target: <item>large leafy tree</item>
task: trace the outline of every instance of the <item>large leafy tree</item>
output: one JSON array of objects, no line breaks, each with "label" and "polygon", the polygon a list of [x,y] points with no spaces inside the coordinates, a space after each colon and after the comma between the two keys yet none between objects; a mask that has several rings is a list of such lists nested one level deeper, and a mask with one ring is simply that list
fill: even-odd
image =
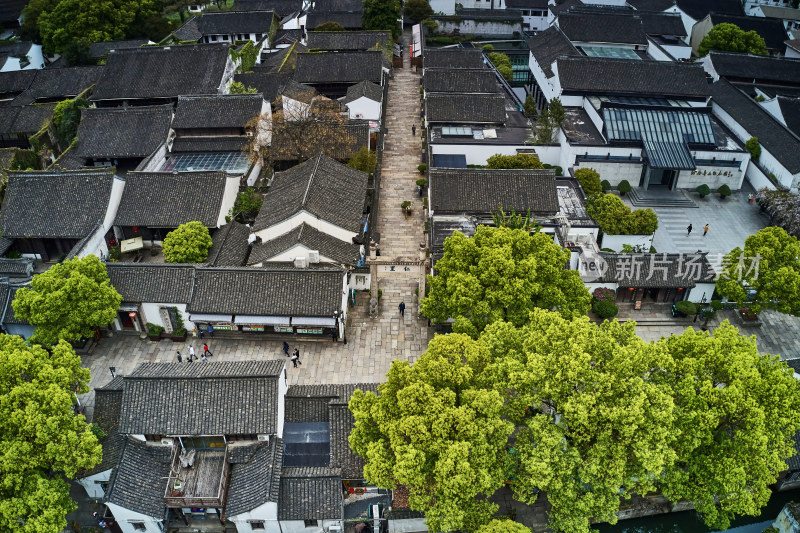
[{"label": "large leafy tree", "polygon": [[45,272],[34,276],[29,287],[19,289],[12,304],[16,318],[25,320],[35,327],[35,331],[30,341],[48,346],[56,343],[61,339],[73,341],[92,336],[94,328],[106,326],[113,321],[122,299],[121,295],[110,284],[105,265],[95,256],[91,255],[80,259],[75,258],[56,265]]},{"label": "large leafy tree", "polygon": [[476,533],[531,533],[530,529],[522,524],[509,519],[496,519],[477,529]]},{"label": "large leafy tree", "polygon": [[758,515],[771,496],[769,487],[786,468],[785,460],[794,454],[792,437],[800,425],[800,387],[791,369],[776,356],[759,354],[754,337],[744,337],[726,321],[711,334],[688,329],[683,334],[661,339],[656,346],[667,354],[664,370],[655,377],[670,389],[675,406],[674,432],[676,439],[673,448],[678,456],[675,464],[660,481],[661,491],[674,502],[682,498],[692,501],[706,523],[714,529],[726,530],[735,515]]},{"label": "large leafy tree", "polygon": [[427,0],[406,0],[404,7],[404,12],[405,16],[414,21],[419,22],[429,17],[435,13]]},{"label": "large leafy tree", "polygon": [[[780,227],[766,227],[746,239],[744,249],[737,247],[726,256],[721,274],[717,281],[717,289],[721,295],[751,309],[754,313],[759,313],[762,308],[772,308],[784,313],[800,316],[800,241]],[[756,293],[752,297],[748,299],[748,290]]]},{"label": "large leafy tree", "polygon": [[536,307],[558,311],[566,318],[585,315],[588,311],[591,298],[577,271],[564,269],[570,254],[553,242],[552,237],[542,233],[530,234],[524,230],[499,227],[479,226],[475,235],[469,238],[458,232],[447,238],[444,245],[444,255],[436,264],[436,275],[427,277],[431,293],[422,301],[422,314],[435,322],[443,322],[451,317],[455,319],[454,331],[468,334],[475,337],[489,324],[504,320],[520,326],[527,322],[529,314]]},{"label": "large leafy tree", "polygon": [[587,201],[587,211],[591,217],[595,219],[603,232],[612,235],[647,235],[655,232],[658,226],[658,218],[655,212],[649,208],[632,210],[617,196],[613,194],[600,194],[591,196]]},{"label": "large leafy tree", "polygon": [[30,0],[22,12],[23,17],[21,25],[21,35],[24,40],[31,40],[41,44],[41,36],[39,32],[38,23],[40,15],[51,11],[57,6],[60,0]]},{"label": "large leafy tree", "polygon": [[672,450],[674,407],[669,390],[649,378],[660,365],[660,352],[637,337],[633,323],[605,322],[601,325],[592,324],[586,316],[567,321],[556,313],[538,309],[531,314],[531,321],[521,329],[506,323],[496,323],[486,329],[481,337],[496,362],[492,370],[494,387],[506,396],[505,415],[517,425],[514,447],[517,452],[518,464],[512,486],[517,499],[532,504],[543,490],[552,506],[549,514],[549,525],[553,530],[573,533],[588,532],[591,518],[615,522],[621,498],[654,490],[659,477],[675,458]]},{"label": "large leafy tree", "polygon": [[169,263],[199,263],[205,261],[208,256],[208,252],[212,245],[212,241],[208,228],[198,221],[192,221],[183,224],[174,230],[168,233],[163,242],[163,249],[165,261]]},{"label": "large leafy tree", "polygon": [[768,53],[764,39],[756,32],[752,30],[746,32],[736,25],[729,23],[722,23],[714,26],[703,39],[698,47],[698,55],[705,56],[712,50],[728,52],[745,53],[764,55]]},{"label": "large leafy tree", "polygon": [[490,520],[498,506],[485,500],[503,485],[509,463],[506,445],[513,428],[511,422],[502,418],[503,401],[500,392],[480,386],[484,367],[489,362],[486,347],[464,335],[453,334],[435,337],[419,360],[412,365],[405,361],[394,361],[385,383],[379,386],[379,395],[356,391],[349,403],[355,417],[355,426],[349,438],[351,447],[366,460],[364,478],[381,487],[394,488],[400,483],[409,489],[409,503],[412,509],[424,511],[430,531],[472,530]]},{"label": "large leafy tree", "polygon": [[28,346],[21,337],[0,335],[0,531],[27,533],[57,533],[67,527],[65,516],[77,507],[69,496],[69,485],[65,478],[73,478],[79,469],[93,467],[101,459],[101,448],[83,416],[74,414],[75,393],[88,392],[89,370],[81,367],[79,358],[68,343],[62,341],[49,352],[39,346]]},{"label": "large leafy tree", "polygon": [[401,31],[399,20],[401,15],[401,6],[399,0],[364,0],[363,4],[362,25],[365,30],[382,30],[391,31],[393,38],[396,39],[400,37]]},{"label": "large leafy tree", "polygon": [[494,169],[543,169],[544,167],[538,157],[532,154],[522,154],[510,155],[497,154],[490,156],[487,160],[487,168]]},{"label": "large leafy tree", "polygon": [[41,11],[37,22],[44,50],[49,53],[61,53],[71,41],[83,39],[92,42],[98,42],[124,39],[138,23],[147,18],[159,14],[160,4],[157,0],[94,0],[90,2],[83,0],[61,0],[49,11]]}]

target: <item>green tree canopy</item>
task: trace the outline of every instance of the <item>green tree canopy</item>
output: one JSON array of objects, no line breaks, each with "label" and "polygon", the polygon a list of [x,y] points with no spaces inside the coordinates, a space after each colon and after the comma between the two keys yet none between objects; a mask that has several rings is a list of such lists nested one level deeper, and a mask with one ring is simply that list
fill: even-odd
[{"label": "green tree canopy", "polygon": [[49,270],[34,276],[29,287],[19,288],[12,303],[16,319],[25,320],[36,328],[29,341],[47,346],[57,343],[61,339],[71,342],[92,336],[94,328],[107,326],[114,320],[122,298],[115,288],[111,286],[105,266],[96,256],[91,255],[83,258],[75,258],[53,266]]},{"label": "green tree canopy", "polygon": [[476,234],[468,238],[458,231],[445,240],[443,257],[436,264],[436,276],[428,276],[430,294],[422,301],[422,314],[435,322],[443,322],[451,317],[456,319],[453,330],[476,337],[489,323],[505,320],[519,326],[527,322],[529,314],[536,307],[559,311],[564,317],[584,316],[588,311],[591,298],[577,271],[564,269],[570,254],[552,241],[552,236],[540,233],[530,235],[526,230],[478,226]]},{"label": "green tree canopy", "polygon": [[349,437],[351,447],[366,460],[364,478],[381,487],[395,488],[399,483],[409,488],[409,503],[412,509],[425,511],[428,529],[432,531],[470,530],[488,522],[498,507],[484,500],[502,486],[509,462],[506,444],[514,425],[501,417],[503,401],[499,392],[479,386],[479,378],[488,360],[487,349],[465,335],[452,334],[433,338],[425,353],[412,365],[405,361],[394,361],[384,383],[379,386],[379,396],[356,391],[349,403],[355,417],[355,426]]},{"label": "green tree canopy", "polygon": [[532,154],[522,154],[510,155],[497,154],[490,156],[487,160],[487,168],[494,169],[540,169],[544,168],[538,157]]},{"label": "green tree canopy", "polygon": [[401,14],[401,8],[399,0],[363,0],[362,26],[366,30],[382,30],[391,31],[393,39],[398,39],[401,34],[401,30],[399,21]]},{"label": "green tree canopy", "polygon": [[8,532],[41,533],[58,533],[67,526],[66,515],[77,507],[69,496],[69,486],[65,478],[73,478],[79,469],[91,468],[100,461],[102,449],[83,416],[74,414],[75,393],[88,393],[89,370],[81,367],[79,358],[68,343],[61,341],[49,353],[40,346],[28,346],[22,338],[0,334],[0,471],[0,530]]},{"label": "green tree canopy", "polygon": [[371,174],[374,172],[377,164],[377,157],[376,153],[370,150],[366,146],[362,146],[347,162],[347,166],[354,169]]},{"label": "green tree canopy", "polygon": [[137,22],[147,17],[159,14],[160,3],[156,0],[95,0],[88,2],[81,0],[60,0],[51,11],[42,11],[38,18],[38,28],[42,38],[43,49],[48,53],[61,53],[71,41],[83,39],[92,42],[99,42],[124,39]]},{"label": "green tree canopy", "polygon": [[23,17],[21,25],[21,35],[24,40],[31,40],[41,44],[41,36],[39,32],[38,22],[41,14],[51,12],[58,4],[60,0],[30,0],[24,8],[22,13]]},{"label": "green tree canopy", "polygon": [[252,87],[246,86],[241,82],[236,81],[232,81],[229,87],[229,94],[252,94],[259,93],[257,89]]},{"label": "green tree canopy", "polygon": [[539,114],[535,127],[535,139],[538,144],[550,144],[558,141],[556,135],[565,118],[565,112],[562,104],[559,98],[554,98],[548,104]]},{"label": "green tree canopy", "polygon": [[205,261],[208,256],[208,251],[212,245],[212,241],[208,228],[198,221],[192,221],[181,225],[174,230],[168,233],[163,242],[163,251],[166,263],[199,263]]},{"label": "green tree canopy", "polygon": [[509,519],[496,519],[477,529],[476,533],[531,533],[530,529],[522,524]]},{"label": "green tree canopy", "polygon": [[[788,234],[783,228],[771,226],[760,230],[746,239],[744,249],[737,247],[727,255],[723,264],[723,270],[717,282],[717,289],[721,295],[757,313],[763,308],[773,308],[783,313],[800,316],[800,243],[797,238]],[[748,298],[748,291],[756,291],[752,298]]]},{"label": "green tree canopy", "polygon": [[419,22],[429,17],[435,13],[427,0],[407,0],[404,6],[404,15],[413,21]]},{"label": "green tree canopy", "polygon": [[61,149],[65,150],[75,138],[77,134],[77,130],[81,119],[81,110],[90,106],[89,101],[85,98],[78,98],[64,100],[58,103],[55,107],[52,120],[56,130]]},{"label": "green tree canopy", "polygon": [[577,169],[574,174],[584,191],[587,197],[597,194],[601,194],[603,192],[599,173],[595,170],[591,168],[586,167]]},{"label": "green tree canopy", "polygon": [[632,210],[617,196],[613,194],[601,194],[591,197],[587,202],[587,212],[597,222],[604,233],[612,235],[647,235],[655,232],[658,226],[658,217],[651,208]]},{"label": "green tree canopy", "polygon": [[753,30],[746,32],[736,25],[729,23],[722,23],[714,26],[703,39],[698,47],[698,53],[701,57],[707,55],[712,50],[728,52],[747,53],[761,55],[767,55],[767,48],[764,40],[758,33]]}]

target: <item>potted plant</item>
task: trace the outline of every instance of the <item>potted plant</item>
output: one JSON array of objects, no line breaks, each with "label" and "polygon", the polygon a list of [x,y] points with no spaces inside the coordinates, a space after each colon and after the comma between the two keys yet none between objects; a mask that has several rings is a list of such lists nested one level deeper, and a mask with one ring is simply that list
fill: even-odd
[{"label": "potted plant", "polygon": [[606,193],[606,192],[611,190],[613,188],[608,180],[602,180],[601,182],[601,186],[602,192]]},{"label": "potted plant", "polygon": [[711,192],[709,186],[706,184],[702,184],[696,188],[696,192],[700,195],[701,198],[703,198]]},{"label": "potted plant", "polygon": [[731,190],[727,184],[724,184],[718,188],[717,191],[720,195],[720,199],[725,199],[726,197],[731,195]]},{"label": "potted plant", "polygon": [[[418,193],[419,197],[423,197],[424,195],[424,190],[427,184],[427,180],[425,178],[421,178],[415,181],[418,188]],[[420,165],[423,166],[425,165]]]},{"label": "potted plant", "polygon": [[401,208],[404,214],[407,216],[411,214],[412,202],[408,201],[403,201],[401,204]]},{"label": "potted plant", "polygon": [[630,184],[627,180],[622,180],[618,185],[618,189],[620,193],[621,196],[625,196],[624,195],[632,190],[632,188]]},{"label": "potted plant", "polygon": [[155,341],[160,341],[161,335],[164,330],[162,326],[147,322],[146,326],[148,330],[148,336],[150,340]]},{"label": "potted plant", "polygon": [[423,163],[417,166],[419,173],[424,175],[426,171],[427,167],[427,165]]},{"label": "potted plant", "polygon": [[173,331],[171,335],[172,341],[177,342],[184,342],[187,336],[187,332],[180,312],[177,308],[173,308],[176,313],[176,327]]}]

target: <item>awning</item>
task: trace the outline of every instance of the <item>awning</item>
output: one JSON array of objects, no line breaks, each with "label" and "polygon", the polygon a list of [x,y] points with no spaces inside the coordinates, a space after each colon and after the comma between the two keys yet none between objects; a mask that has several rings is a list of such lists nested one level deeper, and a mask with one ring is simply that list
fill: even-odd
[{"label": "awning", "polygon": [[311,326],[324,327],[336,327],[336,319],[332,317],[328,318],[324,317],[292,317],[291,322],[291,326],[306,326],[313,327]]},{"label": "awning", "polygon": [[241,315],[235,315],[234,324],[241,325],[261,325],[288,326],[290,325],[290,317],[274,316],[263,316]]},{"label": "awning", "polygon": [[685,170],[692,170],[696,169],[696,164],[689,150],[688,146],[685,142],[665,141],[656,141],[645,139],[643,141],[643,155],[648,162],[649,168],[660,169]]},{"label": "awning", "polygon": [[119,307],[119,311],[132,312],[137,312],[140,310],[139,309],[138,305],[132,304],[121,304]]},{"label": "awning", "polygon": [[233,315],[205,314],[199,313],[197,314],[190,314],[190,320],[193,322],[219,322],[230,323],[233,319]]}]

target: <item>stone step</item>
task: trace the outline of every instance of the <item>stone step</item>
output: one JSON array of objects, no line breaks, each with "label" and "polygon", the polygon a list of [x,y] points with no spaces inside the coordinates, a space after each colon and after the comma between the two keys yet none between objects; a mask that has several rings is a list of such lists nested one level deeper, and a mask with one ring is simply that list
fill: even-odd
[{"label": "stone step", "polygon": [[628,195],[628,199],[631,204],[636,207],[680,208],[698,208],[695,202],[689,198],[680,190],[672,192],[668,194],[661,192],[657,194],[651,194],[638,188],[633,188]]}]

